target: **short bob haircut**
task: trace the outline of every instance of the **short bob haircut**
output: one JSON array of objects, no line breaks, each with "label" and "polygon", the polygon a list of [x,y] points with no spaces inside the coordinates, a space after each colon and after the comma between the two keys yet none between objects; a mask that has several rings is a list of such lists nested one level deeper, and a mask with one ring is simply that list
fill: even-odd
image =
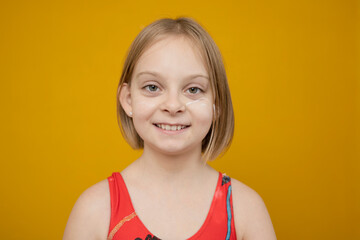
[{"label": "short bob haircut", "polygon": [[181,17],[174,19],[166,18],[157,20],[146,27],[140,32],[130,46],[123,68],[117,91],[117,113],[118,123],[121,130],[122,134],[131,147],[135,149],[142,149],[144,146],[144,142],[136,131],[132,120],[123,109],[119,100],[121,89],[124,83],[131,85],[132,76],[135,65],[143,53],[154,43],[162,38],[170,35],[175,36],[185,36],[195,44],[199,48],[201,56],[205,64],[209,76],[211,88],[215,102],[215,112],[212,124],[207,134],[202,143],[202,157],[204,161],[213,160],[226,151],[230,145],[234,134],[234,116],[232,103],[225,70],[221,54],[217,46],[211,37],[197,22],[190,18]]}]

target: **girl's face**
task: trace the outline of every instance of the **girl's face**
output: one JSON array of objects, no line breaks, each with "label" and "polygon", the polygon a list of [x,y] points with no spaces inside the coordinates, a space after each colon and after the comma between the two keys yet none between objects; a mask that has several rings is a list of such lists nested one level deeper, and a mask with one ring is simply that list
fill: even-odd
[{"label": "girl's face", "polygon": [[209,77],[199,51],[190,40],[184,37],[172,36],[168,36],[158,41],[146,50],[140,58],[135,66],[131,82],[131,87],[124,85],[120,97],[120,101],[127,114],[132,117],[135,128],[140,137],[144,140],[144,152],[149,148],[166,154],[176,155],[194,150],[201,153],[201,147],[202,141],[207,134],[211,126],[213,117],[213,96],[209,81]]}]

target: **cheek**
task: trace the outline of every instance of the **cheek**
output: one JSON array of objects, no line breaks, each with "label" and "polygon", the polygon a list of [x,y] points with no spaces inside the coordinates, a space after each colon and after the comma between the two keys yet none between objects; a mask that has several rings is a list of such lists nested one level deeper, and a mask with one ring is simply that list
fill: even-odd
[{"label": "cheek", "polygon": [[213,104],[207,99],[201,99],[190,102],[189,102],[185,105],[190,114],[195,117],[199,123],[210,128],[211,122],[212,124],[213,114]]},{"label": "cheek", "polygon": [[137,99],[133,102],[132,106],[133,114],[133,119],[135,126],[139,122],[140,125],[141,123],[141,121],[148,120],[157,108],[157,104],[152,101],[141,99]]},{"label": "cheek", "polygon": [[156,100],[152,99],[147,99],[140,97],[136,97],[138,98],[133,99],[132,107],[134,116],[136,113],[136,117],[142,117],[145,115],[152,113],[157,109],[159,104],[158,104]]}]

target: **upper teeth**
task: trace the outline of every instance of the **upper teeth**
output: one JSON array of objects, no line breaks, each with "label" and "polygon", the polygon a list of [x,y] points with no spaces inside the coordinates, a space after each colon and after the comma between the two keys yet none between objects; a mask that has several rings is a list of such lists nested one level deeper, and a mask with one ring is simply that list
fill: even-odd
[{"label": "upper teeth", "polygon": [[156,126],[165,130],[176,131],[176,130],[180,130],[186,127],[187,126],[181,125],[170,125],[160,124],[156,124]]}]

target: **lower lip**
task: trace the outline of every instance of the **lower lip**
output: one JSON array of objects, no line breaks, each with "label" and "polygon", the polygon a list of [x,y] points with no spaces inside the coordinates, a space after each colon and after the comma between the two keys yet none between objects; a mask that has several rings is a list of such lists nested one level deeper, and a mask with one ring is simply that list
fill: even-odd
[{"label": "lower lip", "polygon": [[182,129],[173,131],[169,130],[165,130],[156,126],[155,124],[154,127],[161,132],[168,135],[173,135],[180,134],[186,131],[190,126],[186,127]]}]

